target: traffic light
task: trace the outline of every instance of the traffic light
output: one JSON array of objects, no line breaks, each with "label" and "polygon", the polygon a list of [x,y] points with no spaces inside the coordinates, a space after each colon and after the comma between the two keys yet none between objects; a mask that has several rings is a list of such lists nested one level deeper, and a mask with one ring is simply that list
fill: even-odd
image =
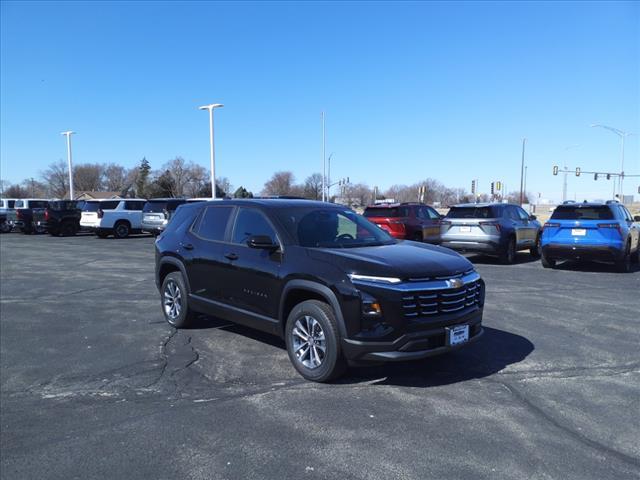
[{"label": "traffic light", "polygon": [[475,195],[476,193],[476,180],[472,180],[471,189],[471,193]]},{"label": "traffic light", "polygon": [[553,169],[553,176],[558,175],[559,166],[558,168],[558,166],[554,166]]},{"label": "traffic light", "polygon": [[594,180],[597,181],[598,179],[598,173],[595,173],[594,176]]},{"label": "traffic light", "polygon": [[491,193],[493,196],[495,192],[494,185],[495,185],[494,182],[491,182]]},{"label": "traffic light", "polygon": [[502,185],[500,181],[499,181],[497,182],[496,183],[496,187],[495,187],[497,191],[501,191],[502,189]]},{"label": "traffic light", "polygon": [[611,174],[607,174],[606,177],[607,180],[610,180],[611,178]]},{"label": "traffic light", "polygon": [[576,167],[575,173],[576,177],[579,177],[581,173],[581,169],[578,167]]}]

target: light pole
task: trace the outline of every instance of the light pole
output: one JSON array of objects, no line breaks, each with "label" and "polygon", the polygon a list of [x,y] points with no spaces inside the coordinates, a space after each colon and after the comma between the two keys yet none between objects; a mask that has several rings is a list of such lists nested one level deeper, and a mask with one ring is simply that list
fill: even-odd
[{"label": "light pole", "polygon": [[67,145],[67,149],[69,182],[69,200],[73,200],[74,195],[73,188],[72,161],[71,140],[71,135],[76,133],[72,131],[65,131],[60,134],[66,136]]},{"label": "light pole", "polygon": [[521,168],[520,197],[520,201],[519,203],[521,207],[523,203],[523,186],[524,172],[525,150],[526,138],[523,138],[522,143],[522,147]]},{"label": "light pole", "polygon": [[[562,198],[563,204],[567,199],[567,179],[568,171],[566,159],[566,155],[565,155],[563,184],[563,191]],[[570,149],[572,148],[579,147],[579,145],[578,144],[575,144],[565,147],[565,152]]]},{"label": "light pole", "polygon": [[326,146],[325,127],[325,116],[324,111],[321,112],[322,128],[322,160],[323,164],[322,187],[322,201],[324,202],[326,199],[326,173],[327,175],[326,168],[326,155],[325,150]]},{"label": "light pole", "polygon": [[216,198],[215,180],[215,162],[214,139],[213,114],[213,109],[223,107],[223,104],[211,104],[199,107],[200,110],[209,110],[210,130],[210,161],[211,183],[211,190],[212,188],[211,198],[214,199]]},{"label": "light pole", "polygon": [[[604,125],[598,124],[592,124],[591,127],[598,127],[606,129],[612,132],[620,137],[621,141],[621,173],[619,179],[619,190],[620,200],[623,201],[624,199],[623,189],[624,171],[624,154],[625,138],[632,135],[632,133],[628,132],[612,127]],[[614,192],[614,198],[615,196],[615,190]]]}]

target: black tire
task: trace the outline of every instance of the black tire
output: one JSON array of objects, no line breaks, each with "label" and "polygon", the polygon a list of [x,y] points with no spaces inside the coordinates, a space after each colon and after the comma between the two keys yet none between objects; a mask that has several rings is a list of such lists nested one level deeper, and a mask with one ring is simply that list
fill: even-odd
[{"label": "black tire", "polygon": [[[335,314],[332,308],[326,303],[316,300],[308,300],[295,305],[288,317],[285,332],[285,339],[290,360],[299,374],[308,380],[318,382],[327,382],[341,375],[345,372],[347,364],[341,351],[339,331]],[[309,341],[311,335],[306,336],[307,342],[303,339],[305,332],[297,327],[298,322],[308,326],[307,322],[309,318],[316,322],[311,329],[318,334],[313,336],[313,340]],[[298,357],[296,350],[301,351],[304,347],[299,346],[306,343],[308,347],[306,351],[309,355],[304,354]],[[315,357],[321,361],[316,367],[305,365],[304,361],[313,362]],[[319,334],[318,324],[323,335]],[[311,354],[316,351],[316,357]],[[324,352],[321,351],[324,345]]]},{"label": "black tire", "polygon": [[628,242],[625,248],[625,252],[622,258],[615,263],[616,269],[618,272],[625,273],[629,273],[631,270],[631,264],[632,262],[630,248],[630,243]]},{"label": "black tire", "polygon": [[543,254],[541,256],[541,262],[543,267],[546,268],[555,268],[556,264],[556,260],[548,258]]},{"label": "black tire", "polygon": [[26,235],[29,235],[33,233],[33,232],[32,228],[28,227],[23,227],[25,228],[21,228],[21,232]]},{"label": "black tire", "polygon": [[636,264],[640,264],[640,242],[639,240],[635,254],[636,255],[632,255],[632,263]]},{"label": "black tire", "polygon": [[4,221],[0,224],[0,232],[5,233],[10,233],[12,229],[12,227],[8,222]]},{"label": "black tire", "polygon": [[113,234],[116,239],[121,239],[126,238],[130,235],[131,231],[131,227],[129,223],[125,221],[119,221],[114,225]]},{"label": "black tire", "polygon": [[77,233],[77,229],[75,225],[71,222],[67,221],[62,223],[59,233],[63,236],[73,236]]},{"label": "black tire", "polygon": [[500,256],[500,262],[503,264],[507,264],[509,265],[514,263],[516,258],[516,242],[514,237],[510,237],[506,246]]},{"label": "black tire", "polygon": [[538,235],[535,242],[534,246],[530,248],[530,255],[534,258],[540,258],[541,256],[541,239],[540,235]]},{"label": "black tire", "polygon": [[[160,294],[161,296],[161,306],[166,321],[175,328],[185,328],[194,320],[197,314],[190,309],[188,303],[188,291],[181,272],[176,271],[168,274],[165,278],[162,285]],[[178,305],[176,310],[172,309],[172,305]]]},{"label": "black tire", "polygon": [[52,236],[58,236],[60,235],[60,231],[55,229],[49,229],[48,233]]}]

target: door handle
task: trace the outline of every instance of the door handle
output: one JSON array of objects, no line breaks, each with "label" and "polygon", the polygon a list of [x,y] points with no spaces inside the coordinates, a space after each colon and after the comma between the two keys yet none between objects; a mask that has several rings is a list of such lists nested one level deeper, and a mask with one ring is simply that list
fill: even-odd
[{"label": "door handle", "polygon": [[194,248],[193,244],[189,243],[188,244],[184,244],[182,245],[185,250],[193,250]]},{"label": "door handle", "polygon": [[224,256],[228,259],[233,261],[238,259],[239,258],[237,254],[233,253],[226,253]]}]

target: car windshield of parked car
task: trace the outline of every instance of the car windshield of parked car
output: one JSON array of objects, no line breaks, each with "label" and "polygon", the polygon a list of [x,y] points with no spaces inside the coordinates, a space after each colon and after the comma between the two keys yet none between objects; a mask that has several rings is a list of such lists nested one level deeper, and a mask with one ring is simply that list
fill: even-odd
[{"label": "car windshield of parked car", "polygon": [[554,211],[550,219],[559,220],[610,220],[615,219],[611,210],[608,206],[588,206],[573,205],[569,206],[558,206]]},{"label": "car windshield of parked car", "polygon": [[337,248],[348,248],[387,245],[397,242],[390,235],[363,217],[349,210],[328,209],[309,207],[301,207],[299,208],[287,208],[277,211],[277,216],[285,228],[300,246],[306,247]]},{"label": "car windshield of parked car", "polygon": [[496,216],[493,211],[491,207],[452,207],[447,214],[445,218],[462,219],[487,218],[495,218]]}]

